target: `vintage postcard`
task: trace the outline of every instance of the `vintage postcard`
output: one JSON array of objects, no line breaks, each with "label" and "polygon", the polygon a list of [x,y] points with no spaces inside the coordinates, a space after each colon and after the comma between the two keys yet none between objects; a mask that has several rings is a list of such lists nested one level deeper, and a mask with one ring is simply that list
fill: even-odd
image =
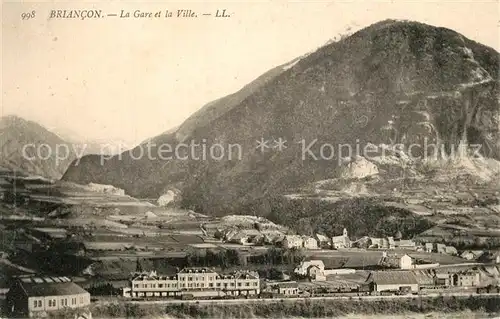
[{"label": "vintage postcard", "polygon": [[3,1],[2,6],[2,95],[0,115],[0,318],[493,318],[500,315],[500,5],[497,0],[414,1],[410,0],[286,1]]}]

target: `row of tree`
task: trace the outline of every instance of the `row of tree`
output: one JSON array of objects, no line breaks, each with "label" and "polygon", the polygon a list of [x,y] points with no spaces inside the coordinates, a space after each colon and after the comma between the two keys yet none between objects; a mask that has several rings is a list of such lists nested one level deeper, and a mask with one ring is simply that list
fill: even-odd
[{"label": "row of tree", "polygon": [[209,249],[204,252],[199,250],[195,250],[188,252],[185,258],[185,265],[189,267],[219,267],[223,269],[235,266],[247,266],[249,263],[263,265],[295,265],[301,262],[305,259],[305,255],[301,249],[291,248],[293,249],[273,248],[268,249],[265,253],[258,255],[248,255],[238,250],[233,249],[221,250],[211,250]]},{"label": "row of tree", "polygon": [[245,266],[247,262],[246,257],[242,252],[234,249],[229,249],[225,250],[221,250],[217,251],[213,250],[208,250],[204,253],[198,250],[188,252],[185,258],[185,262],[187,266],[192,267],[215,267],[228,268],[234,266]]}]

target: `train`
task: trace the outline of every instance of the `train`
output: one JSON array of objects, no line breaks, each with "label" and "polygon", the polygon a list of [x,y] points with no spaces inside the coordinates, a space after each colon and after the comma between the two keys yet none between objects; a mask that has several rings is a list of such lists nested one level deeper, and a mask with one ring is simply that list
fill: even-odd
[{"label": "train", "polygon": [[[281,298],[328,297],[339,296],[350,297],[373,296],[396,296],[416,294],[422,293],[422,291],[416,292],[411,290],[410,287],[401,287],[398,289],[379,291],[374,290],[373,285],[358,285],[360,286],[350,288],[346,287],[327,288],[325,287],[315,287],[315,289],[298,289],[296,294],[286,294],[264,289],[258,294],[248,295],[242,294],[238,295],[227,293],[222,290],[213,290],[181,291],[175,296],[164,297],[156,296],[132,297],[131,299],[136,301],[149,300],[169,299],[186,300],[241,299],[258,299]],[[476,293],[480,294],[485,293],[500,293],[500,286],[490,285],[489,286],[476,288]]]},{"label": "train", "polygon": [[489,285],[485,287],[478,287],[476,290],[476,291],[478,294],[485,293],[500,293],[500,286]]}]

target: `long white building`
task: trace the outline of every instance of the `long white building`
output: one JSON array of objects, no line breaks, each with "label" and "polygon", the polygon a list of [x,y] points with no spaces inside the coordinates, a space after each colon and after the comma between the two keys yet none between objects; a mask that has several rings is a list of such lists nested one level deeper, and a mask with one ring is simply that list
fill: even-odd
[{"label": "long white building", "polygon": [[135,274],[130,283],[130,294],[126,294],[132,297],[171,297],[180,296],[184,294],[192,294],[198,296],[229,295],[233,296],[242,295],[256,295],[260,293],[260,281],[259,276],[256,272],[246,271],[237,271],[230,274],[219,274],[210,268],[185,268],[175,275],[167,276],[157,275],[156,272]]}]

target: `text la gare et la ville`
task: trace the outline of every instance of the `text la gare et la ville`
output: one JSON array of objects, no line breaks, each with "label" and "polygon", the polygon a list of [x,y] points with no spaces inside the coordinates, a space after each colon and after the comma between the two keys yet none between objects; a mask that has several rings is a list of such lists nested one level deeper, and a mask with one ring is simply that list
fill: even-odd
[{"label": "text la gare et la ville", "polygon": [[49,14],[49,19],[79,19],[83,20],[88,19],[95,19],[109,17],[113,17],[129,19],[139,18],[196,18],[200,16],[210,16],[218,18],[227,18],[231,16],[227,9],[218,9],[199,13],[191,9],[165,10],[154,11],[132,10],[122,10],[115,12],[109,12],[105,13],[101,10],[95,9],[90,10],[51,10]]}]

